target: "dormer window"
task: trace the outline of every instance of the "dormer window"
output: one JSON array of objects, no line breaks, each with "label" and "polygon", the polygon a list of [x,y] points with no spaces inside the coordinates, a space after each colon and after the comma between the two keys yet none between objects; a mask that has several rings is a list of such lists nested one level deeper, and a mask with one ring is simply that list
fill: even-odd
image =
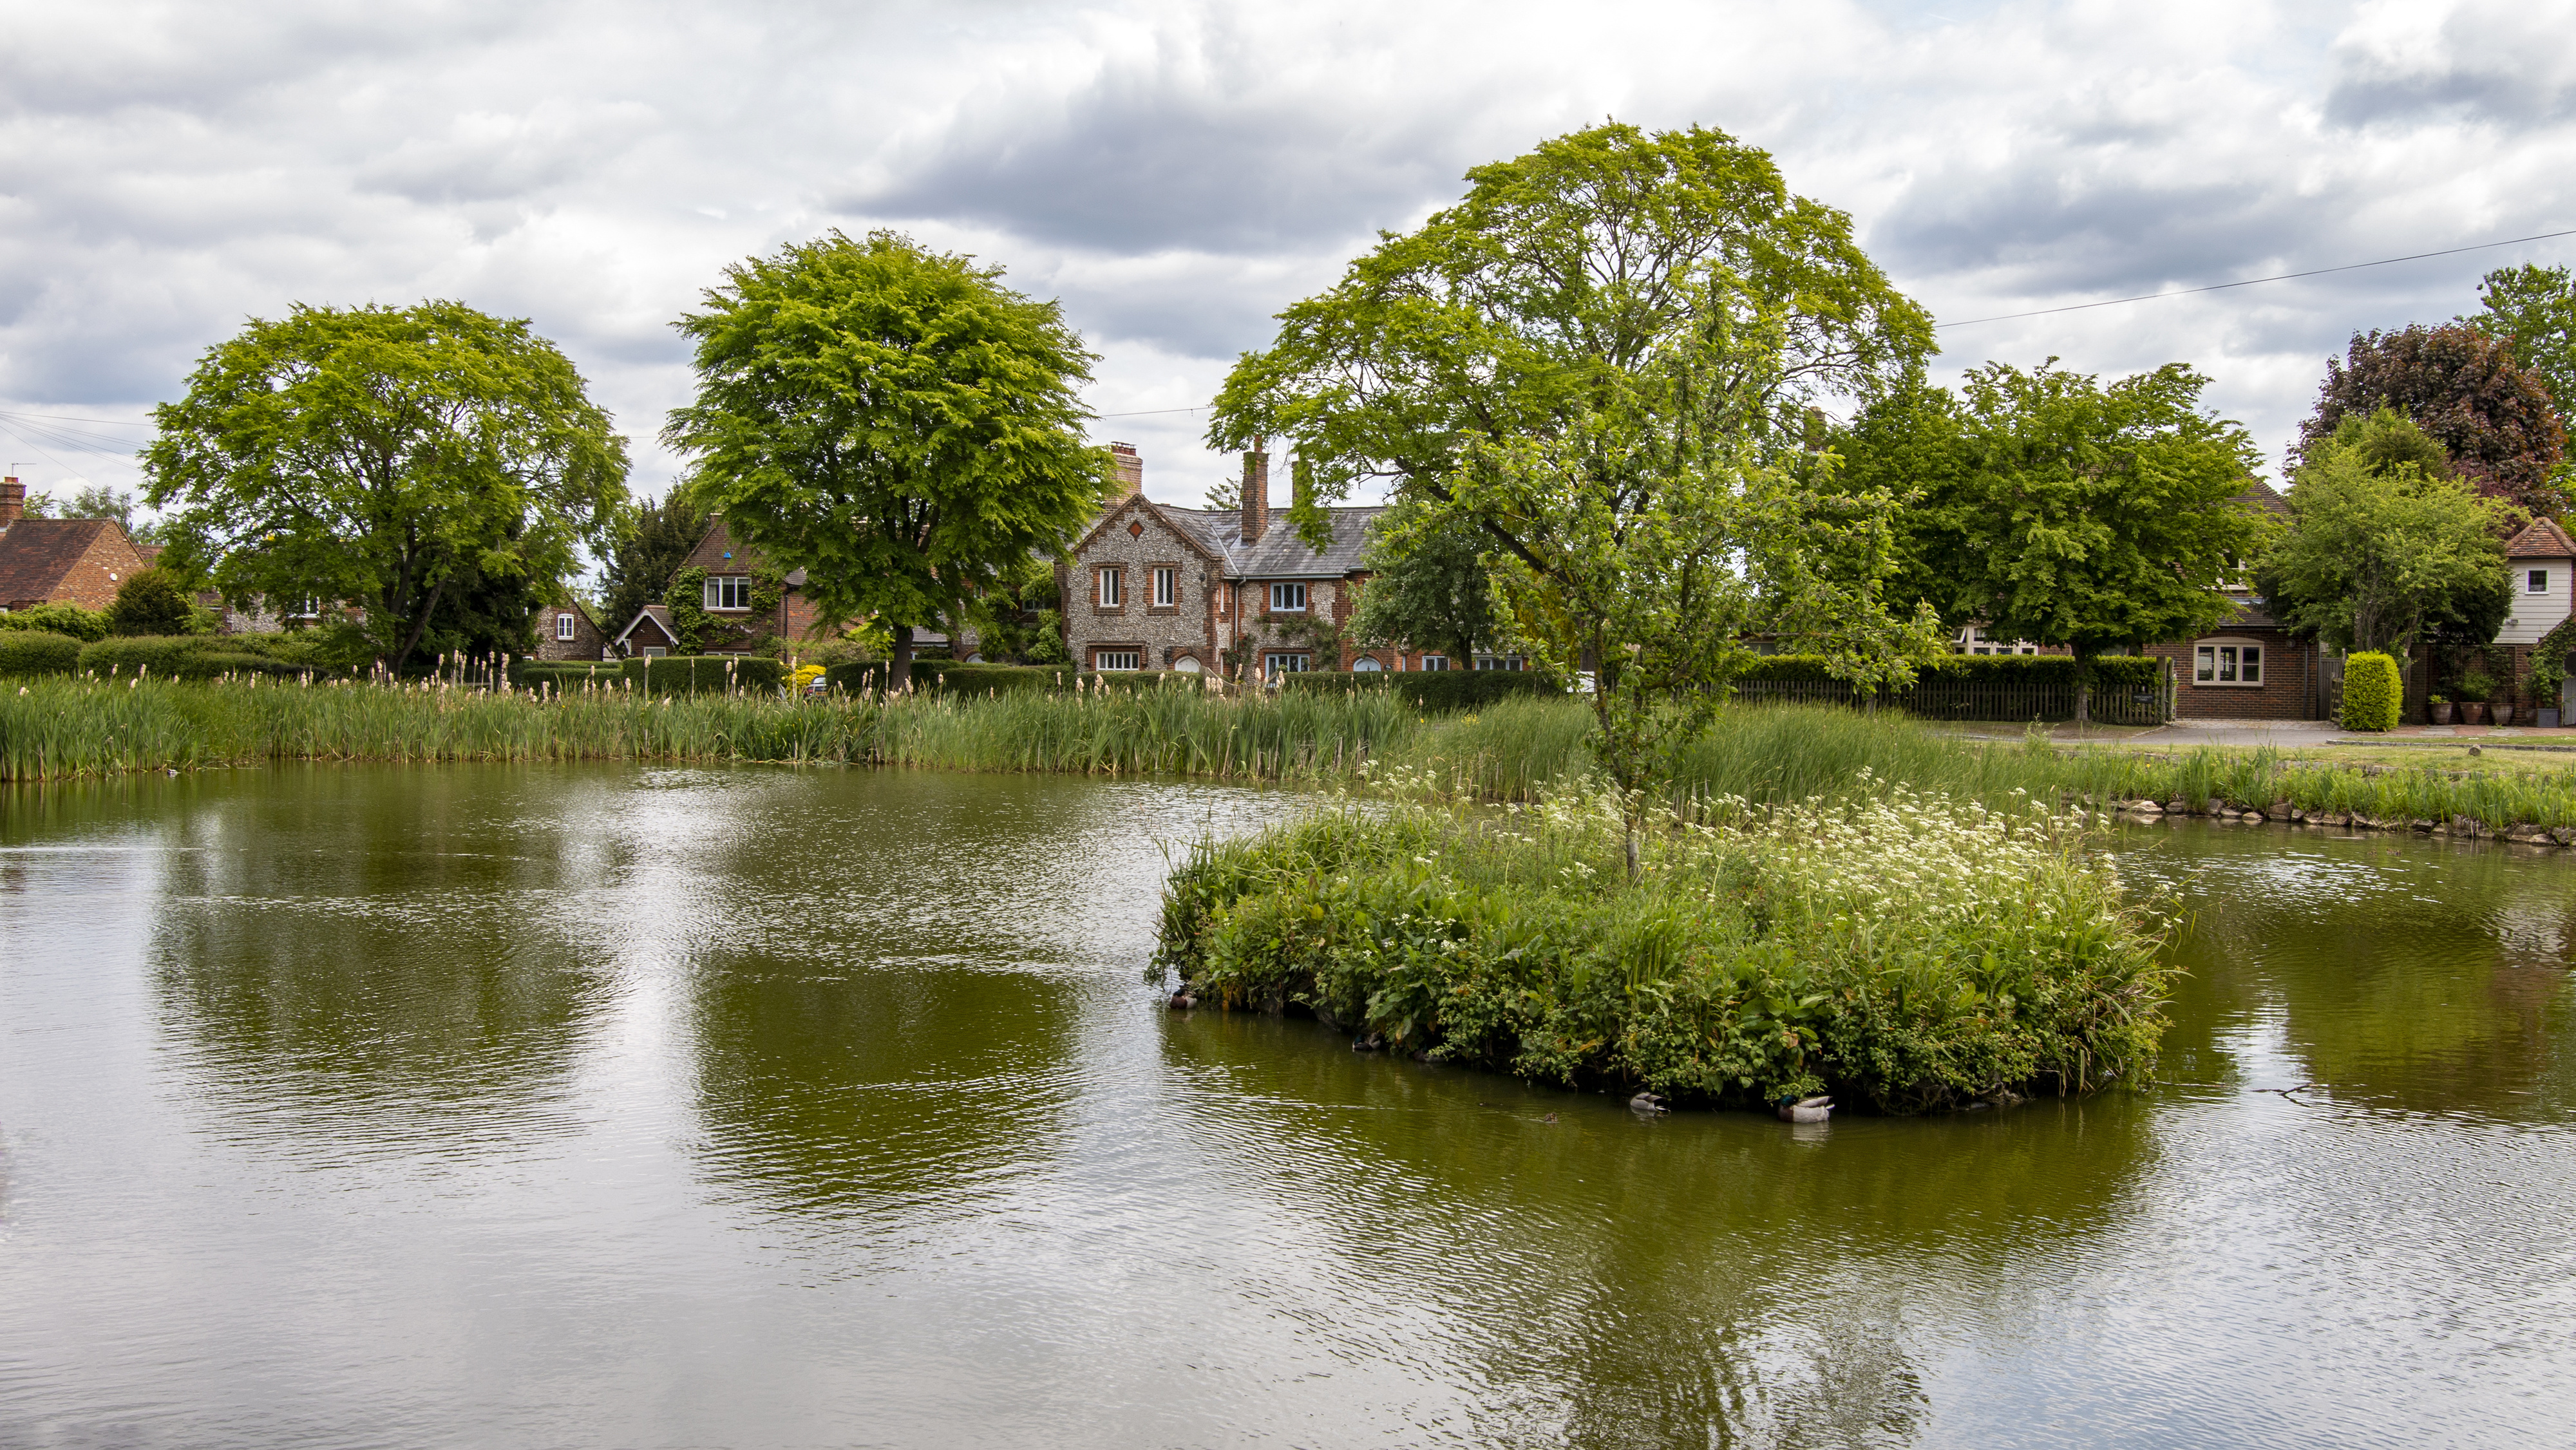
[{"label": "dormer window", "polygon": [[2546,569],[2531,569],[2526,572],[2525,593],[2535,595],[2541,595],[2549,592],[2550,582],[2550,571]]},{"label": "dormer window", "polygon": [[746,575],[709,576],[705,581],[703,591],[703,607],[712,610],[745,610],[749,608],[748,586],[750,581]]}]

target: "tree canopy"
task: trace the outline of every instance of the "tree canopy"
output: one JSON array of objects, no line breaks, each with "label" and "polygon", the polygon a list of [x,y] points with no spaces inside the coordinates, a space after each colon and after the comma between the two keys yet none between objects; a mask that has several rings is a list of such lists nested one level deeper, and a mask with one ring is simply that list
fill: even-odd
[{"label": "tree canopy", "polygon": [[575,571],[577,543],[595,533],[622,494],[626,449],[570,362],[523,320],[499,320],[455,302],[429,301],[411,307],[295,308],[280,321],[254,320],[237,336],[204,354],[183,401],[155,408],[158,435],[143,453],[148,504],[164,510],[169,546],[159,563],[188,579],[208,578],[232,601],[354,600],[365,604],[368,642],[398,670],[420,649],[464,647],[466,632],[432,629],[442,610],[508,580],[516,597],[540,599]]},{"label": "tree canopy", "polygon": [[2367,417],[2347,416],[2333,437],[2312,446],[2287,497],[2293,524],[2265,558],[2258,580],[2277,617],[2344,650],[2385,651],[2402,658],[2425,633],[2437,632],[2479,645],[2491,640],[2511,608],[2510,575],[2502,539],[2517,516],[2509,504],[2478,492],[2442,466],[2440,448],[2403,415],[2387,408]]},{"label": "tree canopy", "polygon": [[707,533],[708,515],[688,499],[683,490],[673,489],[662,500],[633,503],[621,508],[609,536],[604,563],[601,626],[613,635],[625,627],[645,606],[661,598],[685,560]]},{"label": "tree canopy", "polygon": [[1332,288],[1282,311],[1274,344],[1240,358],[1218,396],[1208,435],[1211,447],[1237,449],[1258,436],[1289,439],[1316,484],[1290,517],[1318,544],[1323,509],[1363,476],[1437,494],[1474,441],[1555,435],[1611,402],[1619,379],[1639,374],[1685,339],[1767,338],[1758,365],[1707,368],[1692,381],[1726,397],[1690,400],[1690,407],[1721,407],[1759,437],[1818,397],[1866,393],[1908,374],[1932,351],[1930,315],[1894,289],[1854,242],[1848,215],[1791,193],[1768,154],[1717,131],[1695,127],[1652,134],[1612,121],[1545,142],[1532,154],[1470,170],[1467,196],[1408,233],[1388,235]]},{"label": "tree canopy", "polygon": [[2242,427],[2200,409],[2208,379],[2180,363],[2111,383],[2056,368],[2053,359],[2030,372],[1995,362],[1969,371],[1960,396],[1920,385],[1893,392],[1868,408],[1834,439],[1852,485],[1920,494],[1904,515],[1893,598],[1929,604],[1951,626],[1978,620],[1999,636],[2067,646],[2085,660],[2112,648],[2193,636],[2226,619],[2234,608],[2218,591],[2248,568],[2272,530],[2249,491],[2258,457]]},{"label": "tree canopy", "polygon": [[2527,264],[2489,272],[2481,281],[2482,311],[2466,321],[2487,335],[2508,342],[2515,363],[2545,383],[2563,428],[2576,407],[2576,285],[2567,266],[2545,267]]},{"label": "tree canopy", "polygon": [[2477,326],[2463,324],[2355,334],[2344,360],[2329,359],[2315,412],[2301,427],[2300,458],[2335,435],[2346,417],[2368,417],[2382,407],[2394,407],[2446,451],[2457,471],[2484,493],[2532,513],[2557,513],[2568,505],[2559,468],[2564,456],[2564,428],[2545,380],[2516,361],[2516,345]]},{"label": "tree canopy", "polygon": [[880,617],[893,631],[896,676],[908,677],[912,629],[954,614],[958,603],[1000,583],[1034,551],[1060,551],[1105,502],[1115,478],[1107,452],[1082,441],[1089,412],[1077,395],[1093,360],[1052,301],[1039,302],[1001,285],[1002,271],[880,231],[858,241],[837,232],[728,267],[725,282],[675,325],[695,343],[696,401],[671,413],[664,439],[695,460],[690,500],[725,515],[728,529],[784,569],[806,569],[806,592],[824,618]]},{"label": "tree canopy", "polygon": [[1471,668],[1474,655],[1495,649],[1507,637],[1508,627],[1492,588],[1486,553],[1493,544],[1472,518],[1430,509],[1420,500],[1400,501],[1384,514],[1364,554],[1363,567],[1368,573],[1351,627],[1364,648],[1398,644],[1447,654],[1455,668]]}]

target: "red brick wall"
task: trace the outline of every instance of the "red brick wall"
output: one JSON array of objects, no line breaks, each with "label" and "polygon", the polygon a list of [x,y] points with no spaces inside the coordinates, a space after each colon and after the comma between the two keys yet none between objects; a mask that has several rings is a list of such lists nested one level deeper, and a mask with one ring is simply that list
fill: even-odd
[{"label": "red brick wall", "polygon": [[2323,696],[2315,647],[2272,629],[2236,629],[2211,638],[2240,639],[2263,647],[2264,682],[2259,686],[2200,686],[2193,679],[2195,640],[2151,646],[2143,653],[2171,661],[2177,683],[2175,713],[2182,719],[2256,719],[2299,720],[2320,718],[2329,702]]}]

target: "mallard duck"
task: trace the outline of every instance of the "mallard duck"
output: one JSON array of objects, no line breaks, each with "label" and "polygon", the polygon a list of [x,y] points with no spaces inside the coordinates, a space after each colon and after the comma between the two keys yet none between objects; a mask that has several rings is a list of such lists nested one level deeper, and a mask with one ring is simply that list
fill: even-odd
[{"label": "mallard duck", "polygon": [[1173,993],[1169,1001],[1169,1007],[1178,1012],[1195,1008],[1195,998],[1184,989]]},{"label": "mallard duck", "polygon": [[1783,1098],[1778,1105],[1778,1113],[1781,1120],[1793,1123],[1815,1123],[1827,1121],[1832,1110],[1832,1098],[1826,1094],[1803,1099]]}]

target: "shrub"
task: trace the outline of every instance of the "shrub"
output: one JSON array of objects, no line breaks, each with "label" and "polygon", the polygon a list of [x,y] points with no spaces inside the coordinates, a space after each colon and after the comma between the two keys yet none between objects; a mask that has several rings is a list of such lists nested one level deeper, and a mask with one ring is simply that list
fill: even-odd
[{"label": "shrub", "polygon": [[0,612],[0,629],[37,630],[69,636],[81,642],[93,642],[107,637],[110,628],[107,614],[66,603],[48,603],[8,612]]},{"label": "shrub", "polygon": [[523,688],[549,684],[559,690],[578,689],[591,682],[613,682],[624,677],[623,664],[591,661],[553,661],[514,659],[510,666],[509,677],[512,684]]},{"label": "shrub", "polygon": [[0,678],[18,678],[71,673],[77,670],[84,642],[72,635],[26,628],[12,628],[0,633]]},{"label": "shrub", "polygon": [[107,611],[110,633],[121,636],[166,636],[190,634],[193,620],[192,601],[169,573],[157,568],[146,568],[130,574],[120,583],[115,599]]},{"label": "shrub", "polygon": [[2159,958],[2160,924],[2125,903],[2114,871],[2087,855],[2077,820],[2028,805],[2009,814],[1866,782],[1860,799],[1755,812],[1735,801],[1726,825],[1670,827],[1649,836],[1643,872],[1627,878],[1616,798],[1573,790],[1505,820],[1417,807],[1330,811],[1254,838],[1203,845],[1168,883],[1157,958],[1216,1006],[1306,1004],[1330,1023],[1383,1037],[1392,1047],[1568,1084],[1646,1088],[1686,1102],[1754,1104],[1829,1088],[1895,1112],[1922,1112],[2044,1083],[2073,1091],[2150,1078],[2174,969]]},{"label": "shrub", "polygon": [[2351,655],[2346,659],[2341,723],[2343,728],[2364,731],[2388,731],[2398,723],[2402,700],[2402,681],[2395,659],[2383,652],[2364,652]]},{"label": "shrub", "polygon": [[785,667],[780,661],[760,656],[732,655],[700,655],[639,658],[624,661],[623,674],[650,695],[774,692],[784,683]]},{"label": "shrub", "polygon": [[1553,677],[1541,671],[1452,671],[1420,672],[1309,672],[1282,676],[1282,689],[1344,694],[1369,690],[1392,691],[1422,710],[1479,709],[1506,699],[1562,696],[1565,692]]},{"label": "shrub", "polygon": [[122,636],[118,634],[83,647],[78,667],[85,673],[131,675],[141,672],[172,679],[180,676],[182,662],[206,653],[211,639],[198,636]]}]

